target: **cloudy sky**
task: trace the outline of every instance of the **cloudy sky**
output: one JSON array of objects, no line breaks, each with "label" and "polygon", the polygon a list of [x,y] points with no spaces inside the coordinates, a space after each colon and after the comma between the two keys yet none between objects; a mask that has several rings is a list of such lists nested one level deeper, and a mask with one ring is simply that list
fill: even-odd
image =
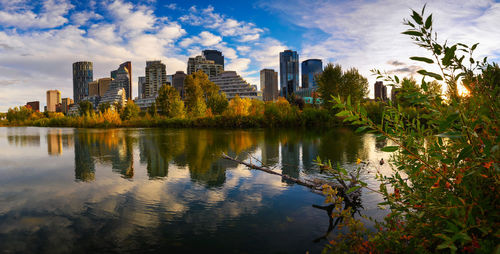
[{"label": "cloudy sky", "polygon": [[[426,54],[401,33],[405,28],[401,20],[409,15],[409,8],[421,9],[425,2],[414,0],[347,0],[341,1],[321,0],[205,1],[118,0],[88,1],[64,0],[0,0],[0,112],[6,111],[10,107],[22,105],[27,101],[38,100],[45,105],[45,91],[49,89],[59,89],[64,97],[72,97],[72,62],[85,60],[94,62],[94,79],[105,77],[122,62],[131,60],[133,65],[134,98],[137,94],[137,77],[143,75],[146,60],[162,60],[167,66],[167,75],[179,70],[185,70],[188,57],[200,54],[202,49],[217,49],[222,51],[226,60],[226,70],[235,70],[251,83],[259,86],[259,70],[263,68],[278,68],[280,51],[287,49],[297,50],[301,61],[311,58],[319,58],[326,62],[340,63],[344,68],[357,67],[363,75],[368,76],[371,85],[375,80],[370,74],[370,69],[376,68],[404,76],[412,75],[422,67],[420,63],[409,60],[409,56]],[[467,1],[457,0],[441,1],[428,1],[427,10],[433,13],[435,27],[441,39],[451,42],[480,43],[477,53],[478,57],[485,56],[497,63],[500,59],[500,2],[484,0]]]}]

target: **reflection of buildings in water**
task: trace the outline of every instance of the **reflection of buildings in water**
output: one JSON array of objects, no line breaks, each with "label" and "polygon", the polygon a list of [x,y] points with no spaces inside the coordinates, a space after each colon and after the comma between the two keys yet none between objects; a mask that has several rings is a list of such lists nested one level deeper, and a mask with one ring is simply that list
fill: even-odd
[{"label": "reflection of buildings in water", "polygon": [[297,143],[288,142],[281,144],[281,155],[282,173],[288,175],[292,177],[298,178],[299,174],[299,165],[300,161],[299,146]]},{"label": "reflection of buildings in water", "polygon": [[306,140],[301,143],[302,151],[302,160],[305,171],[306,170],[312,169],[314,165],[314,161],[318,155],[318,150],[317,148],[320,141],[319,139],[314,139],[312,140]]},{"label": "reflection of buildings in water", "polygon": [[48,154],[51,155],[58,155],[62,154],[62,148],[63,144],[62,139],[62,131],[59,129],[49,129],[46,137]]},{"label": "reflection of buildings in water", "polygon": [[79,135],[75,137],[74,147],[75,157],[75,180],[82,181],[86,182],[95,180],[95,165],[93,159],[91,155],[90,145],[82,141],[85,139]]},{"label": "reflection of buildings in water", "polygon": [[26,128],[20,128],[17,127],[13,128],[7,128],[7,140],[10,145],[21,146],[21,147],[28,146],[32,146],[39,147],[40,145],[40,135],[37,131],[37,133],[32,133],[26,134],[25,129]]},{"label": "reflection of buildings in water", "polygon": [[269,167],[272,167],[276,165],[279,161],[279,143],[275,143],[271,144],[271,143],[264,142],[261,146],[261,153],[262,163]]}]

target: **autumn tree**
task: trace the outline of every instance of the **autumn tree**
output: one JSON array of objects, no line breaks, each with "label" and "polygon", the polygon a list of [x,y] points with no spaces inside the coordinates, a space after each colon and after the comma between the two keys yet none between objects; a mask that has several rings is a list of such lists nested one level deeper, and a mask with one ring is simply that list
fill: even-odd
[{"label": "autumn tree", "polygon": [[351,101],[356,102],[361,100],[368,95],[368,80],[360,74],[356,68],[352,68],[346,71],[343,71],[341,66],[329,63],[325,68],[322,74],[318,76],[317,80],[318,82],[318,91],[320,94],[326,108],[330,109],[333,105],[332,96],[339,96],[344,102],[350,95]]},{"label": "autumn tree", "polygon": [[158,93],[158,97],[156,99],[156,103],[159,107],[162,114],[171,117],[184,117],[184,103],[181,99],[178,90],[173,87],[169,85],[163,85],[160,89]]},{"label": "autumn tree", "polygon": [[121,119],[124,120],[128,120],[138,116],[140,111],[140,108],[131,100],[129,100],[123,110],[121,114]]}]

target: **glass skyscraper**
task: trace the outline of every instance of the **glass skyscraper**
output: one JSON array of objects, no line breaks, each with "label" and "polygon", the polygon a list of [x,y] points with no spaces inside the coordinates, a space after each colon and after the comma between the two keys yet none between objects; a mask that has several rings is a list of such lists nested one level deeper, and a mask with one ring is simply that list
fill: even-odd
[{"label": "glass skyscraper", "polygon": [[84,97],[88,96],[89,93],[88,88],[88,83],[93,81],[93,66],[92,62],[82,61],[84,62],[77,62],[73,63],[73,96],[75,103],[79,103]]},{"label": "glass skyscraper", "polygon": [[299,57],[297,51],[287,50],[283,51],[285,52],[280,52],[280,80],[281,96],[285,97],[285,98],[296,92],[299,86]]},{"label": "glass skyscraper", "polygon": [[202,53],[206,60],[210,60],[214,61],[215,64],[220,64],[224,69],[224,56],[223,56],[221,51],[215,50],[203,50]]},{"label": "glass skyscraper", "polygon": [[315,77],[320,74],[321,74],[323,70],[322,65],[322,60],[318,59],[309,59],[307,60],[302,62],[301,68],[302,70],[302,88],[304,89],[309,88],[313,88],[317,87],[317,82],[315,81]]}]

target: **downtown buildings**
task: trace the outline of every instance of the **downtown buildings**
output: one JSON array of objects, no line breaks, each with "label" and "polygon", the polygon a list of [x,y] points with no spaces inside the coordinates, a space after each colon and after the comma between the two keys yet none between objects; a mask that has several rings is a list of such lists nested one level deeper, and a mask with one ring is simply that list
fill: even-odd
[{"label": "downtown buildings", "polygon": [[47,111],[50,112],[56,112],[57,110],[58,105],[62,104],[61,103],[61,92],[57,90],[48,90],[46,93],[46,103]]},{"label": "downtown buildings", "polygon": [[260,94],[255,87],[251,85],[247,82],[240,76],[234,71],[226,71],[217,76],[208,79],[213,82],[220,87],[220,92],[224,92],[229,100],[233,98],[237,95],[241,97],[256,99],[261,99]]},{"label": "downtown buildings", "polygon": [[387,88],[385,85],[384,86],[382,81],[376,81],[374,85],[374,90],[375,100],[386,101],[387,101]]},{"label": "downtown buildings", "polygon": [[93,66],[92,62],[83,61],[81,62],[77,62],[73,63],[73,98],[75,103],[79,103],[83,98],[89,95],[88,87],[88,83],[93,81]]},{"label": "downtown buildings", "polygon": [[272,101],[277,100],[279,96],[278,87],[278,73],[271,69],[264,69],[260,71],[260,82],[261,90],[263,93],[263,100],[266,101]]},{"label": "downtown buildings", "polygon": [[281,96],[286,98],[297,91],[299,87],[299,56],[296,51],[288,50],[283,51],[285,52],[280,52],[279,58],[280,62],[280,90]]}]

